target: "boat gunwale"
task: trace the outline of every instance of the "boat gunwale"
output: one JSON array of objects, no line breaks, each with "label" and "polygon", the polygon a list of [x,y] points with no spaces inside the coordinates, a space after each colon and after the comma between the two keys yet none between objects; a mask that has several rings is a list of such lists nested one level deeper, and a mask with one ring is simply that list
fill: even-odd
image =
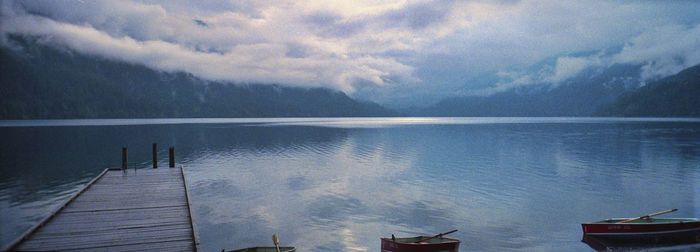
[{"label": "boat gunwale", "polygon": [[[257,251],[258,249],[262,249],[269,250],[267,249],[275,250],[276,248],[277,247],[269,246],[256,246],[252,247],[249,247],[231,250],[226,250],[226,252],[230,252],[247,251],[251,250],[253,251]],[[296,247],[294,246],[279,246],[280,251],[283,252],[296,251]]]},{"label": "boat gunwale", "polygon": [[416,237],[396,238],[396,241],[391,238],[386,238],[382,237],[381,240],[385,240],[398,244],[403,244],[413,246],[427,246],[439,244],[444,244],[461,243],[461,240],[453,238],[445,237],[437,237],[435,238],[446,239],[450,241],[435,243],[427,243],[403,242],[399,242],[398,239],[422,238],[427,238],[431,236],[418,236]]},{"label": "boat gunwale", "polygon": [[657,225],[672,224],[687,223],[691,223],[700,222],[700,219],[696,218],[651,218],[654,220],[675,220],[672,222],[628,222],[624,223],[616,222],[606,222],[609,221],[622,221],[634,218],[609,218],[611,219],[600,220],[602,221],[582,223],[582,225]]}]

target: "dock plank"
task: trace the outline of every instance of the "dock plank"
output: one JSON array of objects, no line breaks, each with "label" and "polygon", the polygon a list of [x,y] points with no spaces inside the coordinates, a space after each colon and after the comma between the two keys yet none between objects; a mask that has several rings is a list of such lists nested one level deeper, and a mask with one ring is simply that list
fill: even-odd
[{"label": "dock plank", "polygon": [[[74,238],[77,237],[72,234],[50,235],[37,236],[32,239],[31,242],[42,243],[49,243],[53,246],[59,246],[64,243],[72,245],[77,243],[84,244],[109,244],[123,240],[129,240],[129,242],[145,242],[154,241],[154,238],[160,238],[166,235],[170,237],[187,236],[191,236],[191,229],[186,226],[183,228],[170,228],[172,227],[145,228],[128,230],[132,232],[124,232],[121,230],[113,230],[102,232],[85,232],[80,234],[79,239]],[[73,240],[68,240],[67,238],[71,238]]]},{"label": "dock plank", "polygon": [[[152,243],[136,244],[123,245],[113,246],[105,248],[100,248],[99,251],[118,251],[122,252],[137,251],[174,251],[172,252],[181,251],[193,251],[194,248],[189,240],[184,240],[180,241],[168,241]],[[85,249],[76,249],[72,251],[94,251],[96,248],[89,248]]]},{"label": "dock plank", "polygon": [[107,232],[115,230],[124,231],[146,228],[169,227],[177,228],[178,227],[185,227],[189,226],[189,222],[184,222],[177,219],[164,220],[158,219],[159,220],[137,221],[131,221],[119,223],[115,222],[110,222],[106,224],[114,224],[113,226],[105,227],[104,226],[98,227],[87,224],[74,224],[62,229],[43,229],[34,234],[38,237],[49,236],[57,236],[67,234],[78,235],[83,234],[87,234],[95,232]]},{"label": "dock plank", "polygon": [[149,226],[176,225],[184,223],[189,224],[189,222],[182,221],[183,217],[181,215],[176,217],[166,217],[160,218],[142,219],[118,221],[112,220],[108,221],[104,221],[104,224],[98,225],[89,222],[63,223],[62,222],[61,227],[46,227],[36,233],[50,233],[73,232],[98,231],[105,229],[126,229],[134,227]]},{"label": "dock plank", "polygon": [[129,240],[121,238],[116,238],[112,240],[104,241],[97,241],[76,239],[72,242],[63,240],[53,241],[31,242],[18,248],[21,251],[60,251],[95,248],[103,248],[124,245],[141,245],[151,243],[156,240],[165,241],[176,241],[191,240],[191,234],[184,234],[181,236],[171,236],[163,238],[158,236],[152,237],[147,237],[147,240],[140,239],[138,240]]},{"label": "dock plank", "polygon": [[178,196],[166,196],[156,197],[152,196],[124,197],[100,198],[91,198],[85,199],[77,198],[74,202],[83,208],[96,208],[94,209],[102,208],[106,206],[119,206],[138,207],[144,205],[164,205],[170,202],[177,202],[181,201],[186,200],[185,196],[176,195]]},{"label": "dock plank", "polygon": [[197,251],[199,243],[191,214],[186,184],[182,168],[162,168],[158,169],[143,169],[135,171],[106,170],[82,189],[52,215],[33,228],[6,249],[28,251],[64,250],[137,251]]},{"label": "dock plank", "polygon": [[58,222],[63,221],[70,222],[93,221],[98,220],[121,219],[127,220],[130,219],[146,219],[155,216],[164,216],[188,214],[186,206],[175,206],[171,207],[167,207],[163,209],[159,208],[127,209],[107,211],[97,211],[87,216],[81,212],[65,212],[59,216],[55,217],[54,221]]}]

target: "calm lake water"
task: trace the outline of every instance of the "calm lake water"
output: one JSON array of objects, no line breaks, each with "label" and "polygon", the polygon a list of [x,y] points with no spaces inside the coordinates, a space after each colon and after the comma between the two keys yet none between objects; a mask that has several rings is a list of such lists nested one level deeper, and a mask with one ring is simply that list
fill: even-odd
[{"label": "calm lake water", "polygon": [[134,120],[0,121],[0,241],[4,246],[43,218],[105,168],[121,166],[121,146],[128,146],[130,165],[142,168],[151,167],[151,144],[158,141],[161,166],[167,165],[167,146],[175,146],[178,165],[184,166],[193,201],[193,209],[203,248],[207,251],[271,244],[271,233],[278,233],[282,244],[296,246],[301,251],[379,251],[379,237],[431,234],[460,229],[451,236],[462,240],[461,249],[467,251],[593,251],[581,239],[580,223],[614,217],[632,217],[673,208],[680,209],[667,217],[700,217],[700,119],[536,118],[294,118],[288,119],[170,119]]}]

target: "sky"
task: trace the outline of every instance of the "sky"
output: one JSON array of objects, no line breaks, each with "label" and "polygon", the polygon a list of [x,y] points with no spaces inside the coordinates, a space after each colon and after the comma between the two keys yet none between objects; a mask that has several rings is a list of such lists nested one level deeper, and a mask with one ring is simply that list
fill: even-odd
[{"label": "sky", "polygon": [[518,86],[548,83],[558,84],[591,67],[606,67],[616,64],[633,64],[642,66],[642,81],[674,74],[683,69],[700,63],[700,1],[606,1],[548,0],[528,1],[506,0],[419,1],[359,0],[348,1],[224,0],[202,1],[112,0],[46,0],[24,1],[3,0],[0,4],[0,44],[7,44],[7,34],[21,34],[41,37],[44,43],[69,48],[81,53],[143,65],[164,72],[187,72],[204,79],[237,83],[269,83],[308,87],[326,87],[341,91],[353,97],[391,106],[418,106],[436,102],[442,98],[469,95],[486,95]]}]

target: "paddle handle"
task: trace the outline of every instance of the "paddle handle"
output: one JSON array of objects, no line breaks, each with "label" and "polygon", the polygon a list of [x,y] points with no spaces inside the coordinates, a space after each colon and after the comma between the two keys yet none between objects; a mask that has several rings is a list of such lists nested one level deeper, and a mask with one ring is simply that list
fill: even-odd
[{"label": "paddle handle", "polygon": [[672,209],[663,211],[655,213],[654,213],[639,217],[622,221],[618,222],[619,223],[625,223],[630,222],[641,219],[650,217],[667,213],[673,212],[679,210],[677,209]]},{"label": "paddle handle", "polygon": [[425,238],[415,242],[416,243],[418,243],[428,240],[445,235],[456,232],[457,231],[459,231],[456,229],[454,230],[453,230],[443,233],[438,234],[431,237]]},{"label": "paddle handle", "polygon": [[279,239],[277,234],[275,232],[272,237],[273,243],[274,243],[276,248],[276,252],[280,252],[279,243]]}]

